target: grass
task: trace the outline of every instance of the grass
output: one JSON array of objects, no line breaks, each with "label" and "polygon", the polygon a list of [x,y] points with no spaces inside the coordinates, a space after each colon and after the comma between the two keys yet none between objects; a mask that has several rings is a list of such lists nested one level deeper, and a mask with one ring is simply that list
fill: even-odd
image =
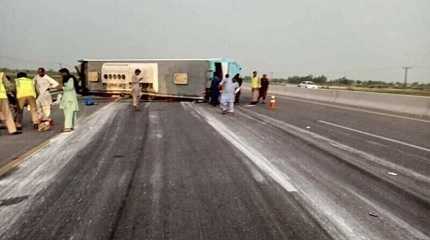
[{"label": "grass", "polygon": [[[319,85],[321,89],[344,90],[356,91],[369,92],[382,93],[397,94],[406,95],[421,96],[425,96],[430,97],[430,88],[418,88],[410,87],[410,86],[405,88],[403,87],[399,87],[379,86],[381,85],[375,86],[363,86],[343,85]],[[273,85],[284,85],[285,87],[285,82],[272,82]],[[292,85],[296,85],[298,84],[294,84]]]},{"label": "grass", "polygon": [[323,86],[320,88],[327,89],[332,89],[356,91],[371,92],[381,93],[398,94],[408,95],[423,96],[430,96],[430,89],[418,89],[407,87],[409,88],[392,88],[388,87],[380,88],[362,87],[354,86]]}]

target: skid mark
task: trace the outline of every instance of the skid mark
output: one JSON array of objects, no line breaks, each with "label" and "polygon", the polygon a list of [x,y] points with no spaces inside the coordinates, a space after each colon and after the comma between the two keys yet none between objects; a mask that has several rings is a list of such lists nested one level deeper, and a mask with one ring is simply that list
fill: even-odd
[{"label": "skid mark", "polygon": [[[4,178],[0,179],[0,195],[2,198],[11,199],[21,196],[28,196],[27,200],[17,204],[0,208],[0,236],[28,209],[30,208],[35,195],[50,185],[55,179],[55,177],[68,162],[71,159],[90,143],[92,139],[98,132],[102,131],[105,124],[111,121],[120,107],[121,106],[112,102],[86,118],[82,119],[86,124],[86,128],[77,128],[74,132],[67,134],[61,134],[51,139],[46,146],[27,158],[16,172]],[[43,198],[37,200],[43,202]]]}]

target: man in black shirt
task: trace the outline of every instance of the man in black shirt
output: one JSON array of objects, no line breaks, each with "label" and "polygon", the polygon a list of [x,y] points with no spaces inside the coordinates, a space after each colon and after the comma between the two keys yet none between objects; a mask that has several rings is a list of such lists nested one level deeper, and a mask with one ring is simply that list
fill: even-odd
[{"label": "man in black shirt", "polygon": [[269,79],[268,79],[266,74],[263,74],[263,77],[261,79],[261,85],[259,93],[258,102],[261,98],[264,105],[267,95],[267,93],[269,85]]}]

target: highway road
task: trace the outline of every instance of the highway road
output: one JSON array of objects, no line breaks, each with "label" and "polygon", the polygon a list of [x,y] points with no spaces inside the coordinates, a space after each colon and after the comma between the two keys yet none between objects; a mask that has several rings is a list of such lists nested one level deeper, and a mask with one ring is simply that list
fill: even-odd
[{"label": "highway road", "polygon": [[219,109],[207,105],[188,102],[145,102],[140,112],[132,112],[127,100],[109,104],[82,120],[76,132],[61,134],[52,138],[49,144],[25,160],[18,170],[0,179],[0,239],[400,239],[430,239],[430,122],[425,120],[303,100],[279,97],[277,110],[269,110],[264,104],[254,107],[240,106],[234,115],[221,115]]},{"label": "highway road", "polygon": [[[41,144],[54,136],[64,128],[64,116],[63,112],[58,105],[53,105],[51,116],[55,121],[51,131],[42,132],[34,131],[30,115],[27,110],[24,115],[23,124],[22,135],[7,135],[6,129],[0,131],[0,175],[1,173],[1,168],[12,159],[18,158],[30,150],[35,145]],[[89,106],[84,106],[81,101],[80,107],[79,118],[84,117],[91,114],[101,107],[108,103],[113,101],[115,99],[105,98],[96,98],[97,105]]]}]

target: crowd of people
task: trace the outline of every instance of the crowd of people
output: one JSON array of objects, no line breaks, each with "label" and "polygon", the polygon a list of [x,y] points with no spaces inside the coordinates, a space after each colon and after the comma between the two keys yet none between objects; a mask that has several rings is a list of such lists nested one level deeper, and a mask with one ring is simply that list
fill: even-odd
[{"label": "crowd of people", "polygon": [[23,123],[23,114],[26,107],[31,114],[31,120],[33,128],[39,131],[44,131],[48,130],[53,126],[54,122],[51,116],[51,108],[54,103],[51,94],[50,90],[56,89],[61,90],[62,88],[62,93],[57,96],[57,102],[64,113],[64,132],[68,132],[73,131],[76,124],[77,114],[79,107],[75,85],[77,81],[67,68],[63,68],[58,71],[62,77],[62,86],[55,80],[46,74],[46,70],[42,67],[37,70],[37,74],[31,80],[25,72],[18,72],[14,81],[4,73],[0,72],[0,119],[4,124],[8,130],[9,134],[13,135],[22,133]]},{"label": "crowd of people", "polygon": [[[40,131],[45,131],[50,129],[54,123],[51,117],[51,111],[52,105],[58,103],[64,114],[64,132],[69,132],[74,130],[76,123],[79,107],[76,90],[78,89],[76,78],[65,68],[58,70],[62,77],[62,86],[55,80],[46,73],[45,69],[41,67],[37,70],[37,74],[31,80],[25,72],[18,72],[14,81],[4,73],[0,72],[0,119],[4,124],[11,135],[22,133],[23,115],[26,107],[31,114],[32,127]],[[220,105],[223,114],[234,113],[234,105],[240,103],[241,91],[243,80],[238,73],[232,79],[228,73],[222,77],[215,73],[211,82],[209,103],[214,106]],[[269,80],[265,74],[260,78],[255,70],[251,78],[251,89],[252,95],[250,104],[247,106],[254,106],[260,102],[265,103],[266,98],[269,85]],[[143,80],[140,76],[141,71],[136,69],[132,79],[132,86],[133,106],[136,112],[139,110],[139,100],[141,96],[141,89],[140,84]],[[57,101],[54,103],[51,94],[52,89],[64,90],[57,97]]]},{"label": "crowd of people", "polygon": [[[209,103],[214,106],[220,105],[223,114],[230,113],[234,113],[234,105],[240,103],[241,91],[243,80],[240,76],[240,74],[236,74],[232,79],[228,73],[222,79],[216,74],[214,74],[211,84],[210,91],[210,98]],[[252,95],[250,104],[247,106],[255,106],[260,102],[264,104],[266,100],[268,89],[270,83],[268,78],[266,74],[265,74],[260,78],[255,70],[251,78],[251,89]]]}]

